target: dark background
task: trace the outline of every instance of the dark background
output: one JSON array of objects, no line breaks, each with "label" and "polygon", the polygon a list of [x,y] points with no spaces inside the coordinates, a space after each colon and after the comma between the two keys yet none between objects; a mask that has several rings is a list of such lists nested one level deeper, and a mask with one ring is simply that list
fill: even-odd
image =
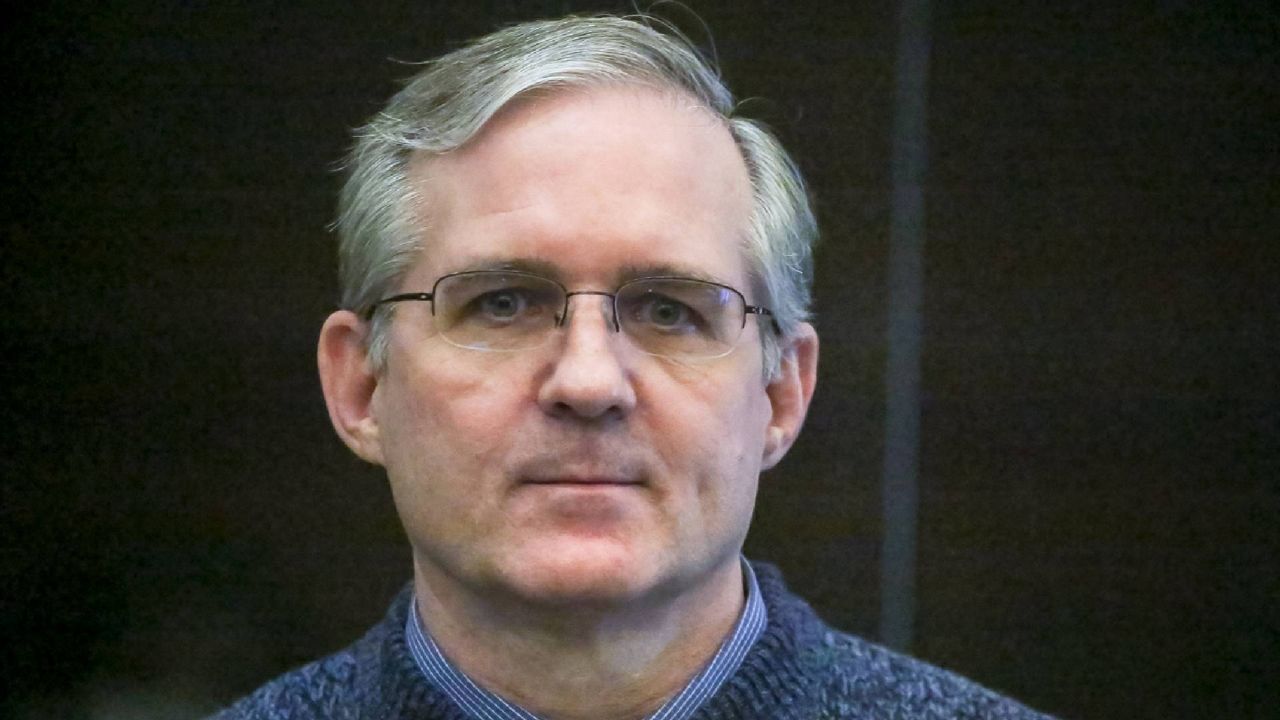
[{"label": "dark background", "polygon": [[[508,21],[619,5],[574,2],[170,3],[61,1],[26,7],[4,32],[2,322],[4,370],[0,572],[0,715],[23,718],[182,718],[208,711],[290,667],[345,645],[377,619],[411,570],[381,473],[352,459],[329,428],[314,370],[314,336],[337,296],[330,221],[348,129],[374,113],[411,69],[392,60],[422,60]],[[1053,713],[1082,718],[1265,718],[1280,708],[1277,534],[1280,404],[1276,367],[1280,133],[1276,127],[1279,15],[1265,3],[1005,2],[936,3],[930,76],[917,653]],[[774,125],[810,180],[825,237],[818,256],[816,322],[823,339],[820,387],[805,433],[784,466],[765,476],[749,554],[780,563],[793,585],[836,625],[873,637],[877,627],[891,128],[896,27],[893,4],[687,0],[712,28],[725,75],[753,115]]]}]

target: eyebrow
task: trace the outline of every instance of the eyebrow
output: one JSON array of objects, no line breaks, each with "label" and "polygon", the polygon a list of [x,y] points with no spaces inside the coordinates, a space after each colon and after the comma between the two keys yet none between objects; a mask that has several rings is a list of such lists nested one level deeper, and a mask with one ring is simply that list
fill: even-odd
[{"label": "eyebrow", "polygon": [[639,265],[626,265],[616,274],[619,282],[645,277],[677,277],[697,280],[724,285],[731,285],[724,278],[687,266],[661,263],[663,264]]},{"label": "eyebrow", "polygon": [[[648,277],[679,277],[732,286],[725,278],[689,266],[668,263],[644,264],[626,264],[615,272],[612,279],[614,284],[618,285],[631,280]],[[448,274],[471,271],[506,271],[530,273],[560,282],[564,281],[564,274],[558,265],[550,261],[537,258],[505,258],[503,259],[481,259],[462,263],[458,269],[450,271]]]},{"label": "eyebrow", "polygon": [[512,258],[508,259],[483,259],[462,263],[460,268],[446,274],[453,274],[459,272],[484,271],[509,271],[529,273],[557,280],[561,279],[561,273],[555,264],[548,261],[534,258]]}]

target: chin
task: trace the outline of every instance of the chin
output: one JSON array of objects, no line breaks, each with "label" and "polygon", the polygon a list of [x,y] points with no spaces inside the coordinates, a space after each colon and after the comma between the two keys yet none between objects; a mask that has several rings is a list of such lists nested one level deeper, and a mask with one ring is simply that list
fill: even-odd
[{"label": "chin", "polygon": [[660,590],[666,578],[656,558],[611,540],[599,539],[584,540],[579,539],[569,542],[532,544],[511,558],[503,573],[507,587],[525,600],[556,605],[610,605],[633,602]]}]

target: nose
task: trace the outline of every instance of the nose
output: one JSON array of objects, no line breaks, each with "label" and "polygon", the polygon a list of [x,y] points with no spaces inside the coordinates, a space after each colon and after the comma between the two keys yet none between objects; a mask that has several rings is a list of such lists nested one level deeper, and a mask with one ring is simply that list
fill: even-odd
[{"label": "nose", "polygon": [[[584,296],[575,309],[567,309],[562,331],[549,372],[539,388],[538,401],[543,411],[555,417],[584,419],[592,421],[624,417],[634,408],[636,400],[625,337],[615,330],[611,297],[602,293],[574,293]],[[596,303],[584,298],[595,298]]]}]

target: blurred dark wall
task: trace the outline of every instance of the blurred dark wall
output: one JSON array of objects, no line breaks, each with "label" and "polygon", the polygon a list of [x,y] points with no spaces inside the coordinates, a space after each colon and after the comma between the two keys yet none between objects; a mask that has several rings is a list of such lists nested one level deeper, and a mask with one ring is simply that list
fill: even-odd
[{"label": "blurred dark wall", "polygon": [[[22,10],[5,32],[3,239],[0,255],[5,382],[0,615],[0,716],[113,718],[192,717],[253,688],[272,675],[348,643],[376,619],[409,573],[408,555],[380,473],[353,460],[330,431],[313,369],[314,336],[337,295],[329,222],[348,130],[373,113],[412,69],[393,61],[425,59],[507,21],[627,5],[548,1],[360,4],[57,2]],[[933,20],[917,653],[1065,717],[1263,717],[1280,704],[1277,542],[1280,400],[1275,364],[1280,183],[1276,90],[1280,19],[1262,3],[997,3],[935,6]],[[823,339],[820,387],[804,436],[784,465],[764,478],[749,554],[777,562],[829,620],[867,636],[876,628],[889,169],[895,25],[893,4],[728,2],[690,2],[713,31],[723,71],[750,111],[776,128],[810,180],[825,236],[818,258],[816,322]]]}]

